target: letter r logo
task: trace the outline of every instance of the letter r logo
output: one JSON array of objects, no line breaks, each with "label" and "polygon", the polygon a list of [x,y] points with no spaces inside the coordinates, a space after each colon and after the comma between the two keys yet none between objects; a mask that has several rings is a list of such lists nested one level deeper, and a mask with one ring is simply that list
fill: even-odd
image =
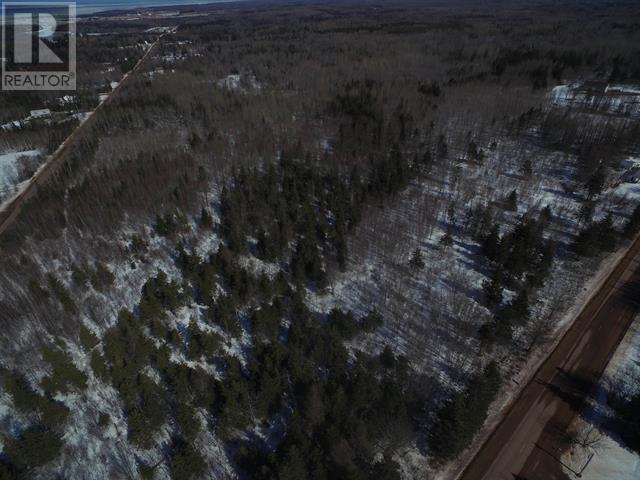
[{"label": "letter r logo", "polygon": [[76,3],[72,1],[8,1],[0,0],[2,7],[2,90],[76,90]]},{"label": "letter r logo", "polygon": [[[34,62],[33,57],[33,44],[34,36],[38,40],[38,58],[37,63],[63,63],[63,61],[46,45],[42,39],[43,35],[52,36],[55,32],[57,26],[57,22],[54,16],[48,13],[38,13],[36,17],[31,13],[15,13],[13,18],[14,32],[14,62],[17,64],[30,64]],[[37,29],[34,33],[34,16],[39,21],[35,24]]]}]

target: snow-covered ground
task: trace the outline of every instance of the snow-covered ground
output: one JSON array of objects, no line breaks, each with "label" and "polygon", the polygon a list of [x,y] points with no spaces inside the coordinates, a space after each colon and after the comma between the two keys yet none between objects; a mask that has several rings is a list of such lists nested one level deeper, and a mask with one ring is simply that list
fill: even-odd
[{"label": "snow-covered ground", "polygon": [[621,166],[623,169],[619,183],[614,190],[614,194],[618,197],[636,201],[640,199],[640,158],[634,157],[630,157],[622,162]]},{"label": "snow-covered ground", "polygon": [[[415,370],[439,383],[438,397],[462,385],[478,365],[478,329],[491,315],[482,304],[482,285],[490,273],[477,242],[471,240],[464,227],[469,206],[495,205],[495,221],[502,226],[502,233],[511,230],[521,216],[530,210],[534,214],[547,205],[552,205],[553,218],[547,232],[563,249],[577,231],[577,213],[581,205],[579,195],[565,192],[562,183],[571,177],[575,157],[520,139],[493,137],[477,141],[487,154],[483,162],[476,163],[452,157],[426,179],[417,181],[381,209],[374,207],[367,211],[350,244],[352,257],[348,270],[335,276],[327,291],[309,293],[308,301],[314,312],[325,313],[334,307],[347,308],[362,316],[375,306],[386,321],[381,330],[353,343],[350,347],[373,355],[389,344],[395,352],[408,355]],[[135,455],[154,464],[154,453],[136,451],[126,440],[126,426],[116,393],[92,377],[84,399],[62,398],[75,414],[65,433],[69,453],[51,468],[67,478],[100,478],[107,472],[94,470],[92,463],[118,460],[124,470],[135,470]],[[119,308],[135,309],[143,283],[161,268],[171,279],[180,280],[180,274],[174,262],[175,249],[165,240],[133,226],[131,230],[102,239],[106,245],[118,244],[120,254],[104,259],[115,275],[115,284],[108,296],[92,290],[77,293],[83,324],[100,334],[115,323]],[[598,262],[569,262],[561,257],[555,265],[551,277],[532,303],[532,322],[553,316],[552,332],[557,332],[574,316],[562,314],[580,294]],[[240,340],[225,337],[224,332],[201,321],[200,309],[191,304],[169,316],[170,325],[184,331],[193,319],[201,329],[215,332],[224,337],[224,352],[242,359],[251,342],[245,334]],[[65,239],[65,249],[56,249],[56,262],[39,257],[41,271],[53,272],[66,286],[71,286],[70,266],[79,261],[77,245]],[[210,446],[205,455],[216,471],[230,476],[234,470],[218,438],[203,432],[200,443]],[[400,458],[405,478],[421,477],[428,468],[424,449],[412,448]],[[190,247],[204,258],[216,251],[220,241],[212,232],[203,234],[192,224],[193,238],[189,239]],[[91,443],[87,443],[100,403],[107,405],[112,425]],[[527,361],[537,355],[535,351],[527,357],[499,359],[512,378],[519,378],[531,370]],[[129,252],[128,243],[134,234],[140,234],[151,243],[142,260]],[[272,275],[277,268],[250,257],[240,259],[243,266]],[[240,89],[247,79],[235,74],[217,81],[220,88]],[[518,212],[502,212],[503,197],[514,189],[518,194]],[[408,268],[410,254],[418,248],[427,266],[419,272]],[[171,359],[216,374],[213,365],[189,361],[175,350]],[[122,154],[115,145],[100,145],[98,154],[115,161]],[[72,347],[75,364],[91,375],[86,356]],[[516,332],[516,342],[528,347],[531,342],[524,333]],[[453,233],[452,245],[444,246],[442,240],[449,228]],[[524,162],[530,161],[532,174],[522,174]],[[606,195],[596,215],[611,204]],[[84,465],[72,463],[71,457],[89,459]],[[0,404],[0,417],[9,408]],[[164,469],[156,478],[167,478]],[[432,398],[434,408],[441,398]]]},{"label": "snow-covered ground", "polygon": [[[571,453],[567,459],[571,462],[572,468],[581,468],[585,467],[581,475],[582,480],[603,480],[607,479],[616,480],[638,480],[640,477],[640,456],[637,454],[623,447],[615,440],[605,434],[599,441],[595,452],[591,451],[593,449],[580,449],[580,452]],[[572,472],[565,470],[572,478],[577,477]]]},{"label": "snow-covered ground", "polygon": [[640,183],[621,183],[616,189],[616,194],[621,197],[632,200],[640,200]]},{"label": "snow-covered ground", "polygon": [[635,117],[640,115],[640,88],[636,85],[614,85],[596,84],[592,85],[582,82],[565,85],[560,85],[553,88],[550,97],[551,103],[559,107],[566,107],[596,111],[604,113]]},{"label": "snow-covered ground", "polygon": [[[599,398],[597,403],[585,418],[578,418],[572,426],[572,430],[578,432],[589,432],[589,441],[583,443],[591,445],[587,446],[577,445],[565,453],[562,459],[565,464],[576,472],[581,472],[583,480],[601,480],[605,479],[620,480],[640,480],[640,454],[625,448],[622,441],[612,432],[603,431],[598,428],[602,423],[604,418],[610,413],[606,405],[606,398]],[[605,379],[609,379],[608,384],[613,385],[618,378],[633,378],[640,379],[640,315],[639,315],[611,360],[605,372]],[[565,471],[572,479],[577,476],[566,467]],[[606,391],[602,388],[602,395],[606,396]],[[587,434],[582,433],[583,438]]]},{"label": "snow-covered ground", "polygon": [[19,170],[18,166],[20,157],[34,158],[42,153],[38,150],[27,150],[29,151],[13,152],[0,155],[0,203],[4,197],[5,198],[16,192],[19,181]]},{"label": "snow-covered ground", "polygon": [[254,91],[258,91],[262,88],[260,84],[257,80],[254,75],[232,74],[216,81],[216,85],[220,88],[239,92],[240,93],[247,93],[247,90]]},{"label": "snow-covered ground", "polygon": [[[155,440],[159,447],[148,450],[140,449],[131,444],[127,436],[127,423],[120,396],[114,388],[96,378],[89,365],[90,357],[79,346],[67,341],[67,350],[71,353],[74,364],[88,375],[88,386],[82,394],[60,395],[56,398],[72,410],[73,420],[67,423],[63,436],[65,447],[60,457],[43,469],[34,472],[33,478],[46,479],[51,477],[92,479],[113,478],[139,478],[139,460],[153,466],[162,459],[161,450],[170,443],[171,424],[167,423]],[[116,322],[120,307],[135,311],[144,283],[160,270],[164,271],[170,280],[180,280],[182,276],[174,261],[174,248],[166,239],[156,236],[148,226],[143,232],[126,228],[109,240],[122,251],[127,251],[132,235],[141,234],[149,240],[145,254],[127,254],[126,260],[115,260],[106,264],[115,276],[113,288],[107,295],[88,288],[79,293],[78,304],[83,306],[82,323],[100,336]],[[168,315],[168,325],[181,331],[185,331],[191,321],[196,322],[201,330],[215,332],[223,338],[222,348],[227,355],[238,357],[243,364],[250,340],[246,332],[241,339],[234,339],[220,328],[205,321],[201,306],[191,303]],[[204,427],[195,441],[199,450],[208,461],[211,478],[236,478],[233,467],[223,441]],[[57,252],[60,260],[56,262],[40,263],[42,269],[52,272],[70,289],[73,285],[69,266],[78,261],[76,246],[70,243],[65,250]],[[0,395],[0,432],[17,432],[24,428],[25,421],[15,413],[10,397]],[[212,231],[199,237],[192,248],[205,258],[217,251],[220,240]],[[182,363],[194,368],[200,368],[219,378],[220,374],[212,364],[203,360],[191,361],[175,348],[171,353],[172,361]],[[154,478],[170,480],[171,476],[166,463],[157,467]],[[38,367],[30,369],[31,378],[40,378],[46,373]],[[108,423],[104,427],[97,424],[101,413],[108,415]],[[199,419],[203,425],[207,419],[202,411]],[[4,365],[16,368],[10,361]],[[191,229],[197,228],[195,223],[191,223]]]},{"label": "snow-covered ground", "polygon": [[[492,315],[483,305],[482,285],[491,271],[482,259],[481,247],[465,233],[464,224],[469,205],[499,204],[505,194],[513,190],[518,192],[518,211],[499,214],[495,220],[502,227],[501,234],[510,231],[524,213],[530,212],[534,215],[547,205],[552,209],[553,219],[545,234],[556,242],[558,255],[549,279],[531,301],[531,324],[548,324],[548,339],[559,338],[575,317],[576,309],[613,264],[616,254],[608,258],[574,260],[565,252],[580,227],[577,216],[583,201],[579,186],[576,193],[565,191],[565,183],[571,182],[577,159],[569,154],[546,147],[540,142],[501,137],[486,139],[480,146],[487,156],[482,164],[461,161],[433,174],[431,179],[414,183],[383,210],[367,212],[350,245],[353,257],[346,272],[337,275],[328,290],[310,295],[309,302],[315,311],[326,312],[335,307],[352,310],[362,316],[373,306],[383,315],[386,324],[379,331],[355,342],[350,348],[374,354],[388,345],[398,354],[406,354],[417,372],[436,380],[447,390],[458,387],[477,366],[478,329]],[[525,354],[500,356],[499,361],[511,378],[524,380],[553,341]],[[612,175],[594,218],[599,219],[608,211],[614,212],[616,227],[620,228],[630,210],[626,201],[634,198],[620,198],[617,179]],[[419,450],[411,448],[399,458],[404,478],[414,478],[424,472],[427,461]],[[517,330],[514,341],[523,353],[533,346],[530,332]],[[416,248],[420,250],[426,266],[422,271],[411,271],[408,265],[410,256]],[[440,243],[449,225],[453,227],[454,241],[448,249]],[[523,175],[522,166],[529,160],[534,174]],[[634,165],[626,162],[619,174],[624,176]],[[500,398],[504,399],[515,392],[502,392]],[[604,120],[608,112],[599,112]],[[505,291],[506,300],[513,293]]]}]

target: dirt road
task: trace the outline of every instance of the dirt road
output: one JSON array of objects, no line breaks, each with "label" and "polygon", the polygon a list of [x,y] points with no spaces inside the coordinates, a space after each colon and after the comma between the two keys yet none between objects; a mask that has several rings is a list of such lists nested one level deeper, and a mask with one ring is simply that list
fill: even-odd
[{"label": "dirt road", "polygon": [[495,430],[461,476],[461,480],[547,480],[577,478],[580,472],[564,473],[560,460],[563,450],[568,447],[567,429],[582,407],[585,397],[591,393],[632,322],[640,306],[640,239],[637,239],[597,293],[592,298],[552,353],[521,392]]},{"label": "dirt road", "polygon": [[65,160],[68,149],[73,145],[74,141],[81,133],[89,125],[96,114],[117,95],[129,78],[133,76],[157,46],[166,34],[162,34],[157,39],[148,49],[132,69],[124,75],[119,84],[104,101],[99,104],[88,116],[57,149],[50,157],[47,161],[29,181],[28,185],[19,193],[3,205],[0,209],[0,236],[4,233],[19,214],[22,208],[29,198],[33,196],[37,190],[38,186],[47,181]]}]

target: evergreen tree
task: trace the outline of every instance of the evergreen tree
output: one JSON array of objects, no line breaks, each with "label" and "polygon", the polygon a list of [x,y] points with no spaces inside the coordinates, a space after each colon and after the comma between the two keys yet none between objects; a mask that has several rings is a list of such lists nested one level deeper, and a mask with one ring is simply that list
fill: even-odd
[{"label": "evergreen tree", "polygon": [[19,478],[28,478],[27,472],[32,471],[32,469],[46,464],[55,459],[59,454],[63,444],[58,435],[51,431],[37,427],[31,427],[25,431],[17,438],[12,438],[5,441],[4,450],[11,461],[24,475]]},{"label": "evergreen tree", "polygon": [[251,421],[251,398],[248,381],[237,359],[226,357],[227,367],[225,377],[220,386],[220,408],[219,421],[222,432],[225,436],[229,434],[235,429],[241,429],[247,426]]},{"label": "evergreen tree", "polygon": [[179,427],[180,433],[183,438],[188,441],[193,441],[202,427],[194,409],[185,401],[179,400],[175,408],[175,415],[176,421]]},{"label": "evergreen tree", "polygon": [[71,314],[76,314],[78,310],[77,311],[77,306],[71,295],[69,291],[66,287],[61,280],[60,280],[52,274],[47,275],[48,284],[54,295],[59,301],[63,307],[66,313]]},{"label": "evergreen tree", "polygon": [[4,370],[0,370],[2,376],[4,391],[10,395],[14,405],[20,412],[30,416],[34,415],[38,416],[43,427],[50,430],[59,431],[63,431],[69,411],[62,403],[55,401],[49,396],[44,396],[34,391],[25,378],[16,373]]},{"label": "evergreen tree", "polygon": [[555,247],[553,242],[549,240],[545,242],[540,251],[539,258],[532,266],[529,273],[528,272],[527,280],[530,286],[540,287],[548,276],[552,268],[555,252]]},{"label": "evergreen tree", "polygon": [[70,355],[66,352],[49,348],[43,348],[42,353],[45,360],[50,365],[52,372],[50,376],[45,376],[42,381],[42,387],[44,391],[53,396],[57,393],[66,393],[73,389],[79,391],[83,391],[87,385],[87,378],[85,374],[74,365]]},{"label": "evergreen tree", "polygon": [[182,271],[184,278],[190,279],[195,276],[199,268],[201,263],[201,259],[195,254],[190,254],[185,250],[184,246],[181,242],[178,247],[178,252],[177,256],[176,263],[178,267]]},{"label": "evergreen tree", "polygon": [[446,249],[450,248],[453,245],[454,241],[452,233],[452,230],[450,226],[448,226],[446,231],[444,235],[442,237],[440,241],[441,245]]},{"label": "evergreen tree", "polygon": [[502,276],[502,271],[498,268],[494,270],[494,271],[490,279],[483,283],[483,288],[486,304],[491,308],[498,306],[502,301],[503,297]]},{"label": "evergreen tree", "polygon": [[517,211],[518,207],[518,195],[516,190],[512,190],[505,200],[505,209],[508,211]]},{"label": "evergreen tree", "polygon": [[444,406],[439,413],[432,432],[432,444],[433,453],[439,460],[447,460],[454,457],[466,447],[483,424],[489,407],[499,389],[501,382],[501,378],[496,362],[492,362],[473,377],[464,391],[455,395],[453,399]]},{"label": "evergreen tree", "polygon": [[528,292],[525,288],[521,288],[516,296],[509,305],[509,314],[511,318],[515,322],[521,324],[525,324],[528,320],[530,315],[529,300],[529,296]]},{"label": "evergreen tree", "polygon": [[423,168],[425,173],[429,173],[431,170],[433,162],[433,159],[430,151],[427,148],[424,153],[421,160],[422,169]]},{"label": "evergreen tree", "polygon": [[133,382],[124,384],[119,389],[125,403],[125,411],[127,415],[128,432],[129,440],[140,448],[149,448],[153,445],[155,437],[165,423],[167,410],[164,388],[145,374],[138,374]]},{"label": "evergreen tree", "polygon": [[537,267],[541,253],[545,246],[543,225],[531,218],[524,216],[512,232],[504,235],[501,241],[500,250],[504,271],[512,279],[520,280],[523,275]]},{"label": "evergreen tree", "polygon": [[612,216],[610,214],[602,220],[598,222],[589,224],[579,233],[571,246],[572,250],[577,254],[583,256],[594,256],[606,251],[611,251],[616,248],[617,240],[617,233],[613,226]]},{"label": "evergreen tree", "polygon": [[328,321],[329,326],[345,339],[349,340],[355,337],[359,330],[358,325],[352,312],[348,311],[344,312],[338,308],[334,308],[329,314]]},{"label": "evergreen tree", "polygon": [[540,216],[540,220],[542,224],[546,225],[551,221],[553,217],[553,213],[551,207],[548,205],[541,211]]},{"label": "evergreen tree", "polygon": [[213,219],[211,215],[207,209],[203,206],[201,210],[200,220],[200,224],[202,228],[207,229],[211,229],[213,226]]},{"label": "evergreen tree", "polygon": [[[484,346],[496,344],[507,345],[511,342],[513,333],[513,322],[505,315],[503,314],[501,309],[496,316],[491,320],[482,325],[479,332],[479,336]],[[508,306],[502,308],[504,309],[508,308]]]},{"label": "evergreen tree", "polygon": [[242,334],[242,329],[238,320],[235,309],[235,303],[229,295],[221,295],[217,300],[214,307],[211,312],[211,316],[213,320],[230,334],[238,339]]},{"label": "evergreen tree", "polygon": [[385,456],[383,460],[374,464],[372,470],[370,478],[381,480],[400,480],[402,477],[399,472],[399,467],[397,463],[386,456]]},{"label": "evergreen tree", "polygon": [[447,159],[448,155],[448,147],[446,139],[446,137],[442,134],[438,136],[437,149],[437,158],[440,163]]},{"label": "evergreen tree", "polygon": [[590,199],[602,193],[606,180],[606,173],[604,168],[601,164],[587,181],[585,187],[586,187],[588,196]]},{"label": "evergreen tree", "polygon": [[174,480],[191,480],[195,478],[199,478],[206,470],[207,466],[202,456],[190,443],[179,440],[172,450],[170,456],[170,462],[171,478]]},{"label": "evergreen tree", "polygon": [[384,324],[383,318],[381,314],[380,314],[374,309],[367,315],[362,319],[361,323],[361,327],[364,332],[369,333],[374,332]]},{"label": "evergreen tree", "polygon": [[474,141],[471,141],[468,146],[467,151],[467,156],[468,160],[474,161],[478,161],[479,153],[477,145]]},{"label": "evergreen tree", "polygon": [[474,238],[482,241],[489,233],[493,224],[492,211],[490,206],[479,205],[468,210],[466,227]]},{"label": "evergreen tree", "polygon": [[482,246],[485,254],[489,260],[493,261],[497,261],[499,257],[500,251],[500,229],[498,225],[494,224],[489,233],[484,240]]},{"label": "evergreen tree", "polygon": [[583,202],[579,211],[578,215],[578,219],[579,223],[583,225],[587,225],[591,223],[593,216],[595,212],[596,205],[594,201],[590,199]]},{"label": "evergreen tree", "polygon": [[281,480],[298,480],[309,477],[308,476],[304,459],[297,446],[293,445],[288,450],[283,461],[278,470],[278,478]]},{"label": "evergreen tree", "polygon": [[175,220],[174,215],[168,213],[164,216],[156,215],[155,228],[156,233],[161,236],[166,237],[172,236],[177,230],[177,225]]},{"label": "evergreen tree", "polygon": [[336,236],[335,243],[336,253],[338,264],[341,270],[344,271],[346,267],[348,256],[348,249],[347,242],[344,230],[340,225],[336,229]]},{"label": "evergreen tree", "polygon": [[[247,250],[245,227],[246,229],[245,217],[244,213],[246,210],[246,197],[237,185],[232,191],[224,187],[220,198],[220,208],[222,216],[222,230],[229,248],[233,251],[239,253],[243,253]],[[236,177],[236,182],[240,183],[241,179]]]},{"label": "evergreen tree", "polygon": [[111,270],[105,265],[101,262],[96,262],[95,267],[91,275],[90,281],[91,281],[92,286],[97,290],[95,291],[104,292],[110,287],[112,287],[115,281],[115,276]]},{"label": "evergreen tree", "polygon": [[96,377],[104,381],[108,380],[108,368],[102,355],[98,350],[93,350],[91,353],[90,365]]},{"label": "evergreen tree", "polygon": [[84,325],[81,324],[79,328],[79,335],[80,343],[84,351],[88,353],[99,343],[97,336],[89,329]]},{"label": "evergreen tree", "polygon": [[72,279],[75,285],[76,286],[82,288],[86,288],[89,279],[89,275],[88,275],[85,267],[79,266],[74,266],[72,269]]},{"label": "evergreen tree", "polygon": [[380,355],[380,361],[382,365],[385,369],[390,370],[394,368],[396,360],[396,358],[391,348],[387,344]]},{"label": "evergreen tree", "polygon": [[416,248],[413,253],[412,255],[409,263],[411,267],[414,271],[418,271],[424,269],[425,265],[420,248]]},{"label": "evergreen tree", "polygon": [[618,242],[618,233],[613,224],[613,217],[610,212],[606,217],[597,224],[598,232],[598,237],[599,247],[602,252],[609,252],[615,250]]},{"label": "evergreen tree", "polygon": [[274,341],[276,340],[280,332],[281,318],[283,314],[280,301],[277,299],[271,304],[262,305],[261,308],[254,310],[251,314],[251,319],[253,332],[257,339],[265,341],[269,340]]}]

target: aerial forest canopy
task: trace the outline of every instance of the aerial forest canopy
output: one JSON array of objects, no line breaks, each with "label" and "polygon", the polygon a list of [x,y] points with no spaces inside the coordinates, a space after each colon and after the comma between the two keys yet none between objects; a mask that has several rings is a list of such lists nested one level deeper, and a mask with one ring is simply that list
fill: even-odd
[{"label": "aerial forest canopy", "polygon": [[[563,4],[552,2],[397,2],[389,3],[224,4],[142,15],[106,14],[78,23],[78,92],[63,96],[53,92],[0,93],[0,158],[16,170],[4,185],[0,161],[0,202],[12,198],[49,159],[56,158],[56,167],[5,224],[9,209],[0,211],[0,440],[0,478],[138,478],[375,479],[426,478],[454,470],[519,373],[562,332],[562,318],[609,255],[628,246],[640,230],[638,139],[640,135],[640,35],[638,9],[632,2]],[[638,394],[615,396],[615,410],[635,425]],[[626,444],[638,449],[637,431],[624,431]],[[33,118],[36,108],[48,108],[49,118]],[[67,137],[65,149],[48,158]]]}]

